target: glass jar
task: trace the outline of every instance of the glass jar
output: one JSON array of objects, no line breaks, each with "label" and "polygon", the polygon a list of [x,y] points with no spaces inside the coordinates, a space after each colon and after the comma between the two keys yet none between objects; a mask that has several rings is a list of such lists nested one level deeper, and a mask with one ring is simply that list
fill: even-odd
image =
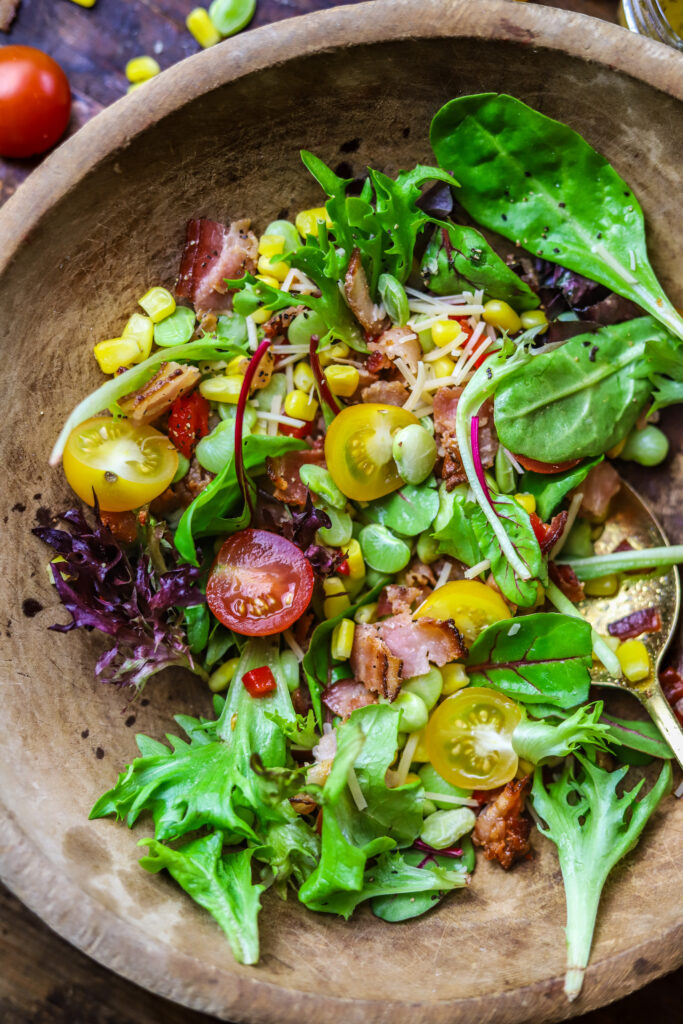
[{"label": "glass jar", "polygon": [[683,0],[620,0],[619,19],[622,25],[630,30],[668,44],[683,51]]}]

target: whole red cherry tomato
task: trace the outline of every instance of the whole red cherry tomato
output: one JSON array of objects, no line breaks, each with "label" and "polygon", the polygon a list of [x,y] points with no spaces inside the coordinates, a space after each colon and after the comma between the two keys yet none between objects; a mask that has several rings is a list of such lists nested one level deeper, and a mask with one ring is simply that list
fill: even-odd
[{"label": "whole red cherry tomato", "polygon": [[71,103],[71,92],[67,78],[60,66],[44,52],[27,46],[11,45],[0,48],[0,155],[7,157],[26,157],[41,153],[53,146],[63,134],[69,122]]}]

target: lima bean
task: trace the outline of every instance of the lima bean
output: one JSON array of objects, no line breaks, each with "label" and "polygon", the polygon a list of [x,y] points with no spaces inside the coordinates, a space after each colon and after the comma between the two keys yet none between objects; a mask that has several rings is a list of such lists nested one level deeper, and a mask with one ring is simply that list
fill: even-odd
[{"label": "lima bean", "polygon": [[410,560],[411,550],[407,543],[394,535],[385,526],[378,524],[370,524],[362,529],[358,537],[364,559],[369,567],[381,573],[392,574],[398,572],[406,566]]},{"label": "lima bean", "polygon": [[454,845],[462,836],[471,831],[476,823],[476,816],[470,808],[463,807],[451,810],[438,810],[424,819],[422,831],[420,837],[426,844],[436,849],[445,849]]},{"label": "lima bean", "polygon": [[400,475],[408,484],[417,485],[425,481],[431,474],[437,458],[437,448],[434,438],[425,427],[419,424],[412,424],[397,431],[393,438],[392,455]]}]

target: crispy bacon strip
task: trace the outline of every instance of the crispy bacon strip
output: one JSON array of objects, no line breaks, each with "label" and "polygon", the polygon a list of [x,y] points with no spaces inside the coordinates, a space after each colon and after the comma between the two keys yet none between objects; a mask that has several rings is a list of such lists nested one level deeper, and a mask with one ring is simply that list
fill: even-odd
[{"label": "crispy bacon strip", "polygon": [[529,838],[532,823],[530,817],[523,815],[525,800],[531,788],[532,779],[530,775],[520,779],[511,780],[498,795],[488,803],[478,817],[472,836],[474,844],[482,848],[486,859],[491,860],[498,860],[504,869],[509,869],[514,862],[528,853],[530,849]]},{"label": "crispy bacon strip", "polygon": [[371,692],[393,701],[400,688],[401,659],[392,655],[387,645],[380,637],[376,626],[367,624],[356,624],[352,650],[350,658],[350,664],[355,680],[360,681]]},{"label": "crispy bacon strip", "polygon": [[304,464],[314,464],[320,466],[325,466],[325,458],[323,450],[314,448],[287,453],[276,458],[267,457],[266,461],[267,473],[275,487],[274,496],[279,500],[291,505],[295,505],[303,508],[306,504],[308,492],[300,478],[299,471]]},{"label": "crispy bacon strip", "polygon": [[363,403],[376,403],[393,405],[402,407],[409,397],[409,393],[404,384],[399,381],[389,381],[379,380],[363,388],[361,392],[361,399]]},{"label": "crispy bacon strip", "polygon": [[255,272],[258,255],[258,242],[255,235],[249,230],[250,220],[237,220],[227,228],[218,222],[206,219],[188,220],[185,244],[175,293],[180,297],[189,298],[200,315],[212,311],[228,311],[231,307],[231,297],[225,280],[240,278],[246,271]]},{"label": "crispy bacon strip", "polygon": [[393,327],[384,331],[373,341],[369,343],[371,354],[378,353],[384,355],[391,366],[397,358],[402,359],[413,374],[417,374],[418,364],[422,354],[419,342],[415,332],[405,327]]},{"label": "crispy bacon strip", "polygon": [[124,414],[137,423],[153,423],[166,413],[176,399],[192,391],[199,381],[201,374],[196,367],[189,365],[182,365],[175,362],[161,363],[156,374],[141,388],[127,395],[119,401],[119,405]]},{"label": "crispy bacon strip", "polygon": [[413,620],[409,613],[404,612],[383,620],[377,627],[380,636],[389,650],[402,663],[401,678],[405,679],[424,674],[429,671],[430,663],[442,666],[465,656],[467,652],[463,639],[452,620],[442,621],[426,617]]},{"label": "crispy bacon strip", "polygon": [[322,694],[322,701],[333,714],[347,719],[353,711],[377,702],[377,697],[367,689],[363,683],[349,679],[337,682],[326,688]]},{"label": "crispy bacon strip", "polygon": [[[467,479],[462,463],[456,435],[456,418],[457,408],[463,388],[459,387],[445,387],[435,391],[433,406],[435,436],[437,443],[437,453],[443,460],[441,475],[449,491]],[[493,421],[493,403],[488,399],[481,407],[479,414],[479,451],[483,466],[487,469],[493,465],[498,445],[498,440]]]},{"label": "crispy bacon strip", "polygon": [[362,262],[359,250],[355,248],[351,256],[344,281],[344,293],[348,306],[365,331],[372,336],[378,335],[391,325],[388,317],[382,317],[378,308],[372,301],[367,278]]},{"label": "crispy bacon strip", "polygon": [[548,564],[549,574],[551,580],[572,603],[577,603],[584,599],[585,595],[583,583],[579,581],[573,569],[568,564],[557,564],[551,560]]},{"label": "crispy bacon strip", "polygon": [[621,486],[621,482],[617,473],[609,463],[602,462],[591,469],[580,487],[583,497],[579,512],[580,517],[600,522],[606,517],[611,499],[617,494]]},{"label": "crispy bacon strip", "polygon": [[661,615],[657,607],[649,607],[644,609],[640,609],[614,622],[608,624],[608,633],[622,640],[636,637],[642,634],[660,631],[662,627]]},{"label": "crispy bacon strip", "polygon": [[403,586],[399,584],[388,584],[379,595],[376,616],[380,618],[385,616],[399,614],[405,612],[412,613],[431,591],[427,587]]}]

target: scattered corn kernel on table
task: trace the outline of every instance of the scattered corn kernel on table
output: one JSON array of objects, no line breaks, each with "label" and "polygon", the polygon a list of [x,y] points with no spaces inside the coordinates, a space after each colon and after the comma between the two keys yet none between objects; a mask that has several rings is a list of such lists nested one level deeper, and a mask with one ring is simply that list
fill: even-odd
[{"label": "scattered corn kernel on table", "polygon": [[[70,133],[124,93],[128,85],[124,69],[129,59],[142,55],[153,55],[163,69],[200,49],[185,25],[185,17],[194,5],[190,0],[93,0],[22,0],[16,19],[1,43],[20,43],[44,49],[63,65],[75,95]],[[5,1024],[52,1024],[57,1021],[72,1024],[115,1022],[119,1024],[198,1024],[211,1018],[171,1004],[140,989],[90,960],[58,937],[0,885],[0,1020]],[[680,995],[683,988],[683,972],[675,972],[616,1004],[580,1018],[582,1024],[639,1024],[646,1017],[658,1024],[680,1019]],[[336,0],[260,0],[251,27],[337,5]],[[30,160],[0,161],[0,204],[7,199],[40,161]],[[617,0],[547,0],[548,6],[566,8],[616,21]]]}]

